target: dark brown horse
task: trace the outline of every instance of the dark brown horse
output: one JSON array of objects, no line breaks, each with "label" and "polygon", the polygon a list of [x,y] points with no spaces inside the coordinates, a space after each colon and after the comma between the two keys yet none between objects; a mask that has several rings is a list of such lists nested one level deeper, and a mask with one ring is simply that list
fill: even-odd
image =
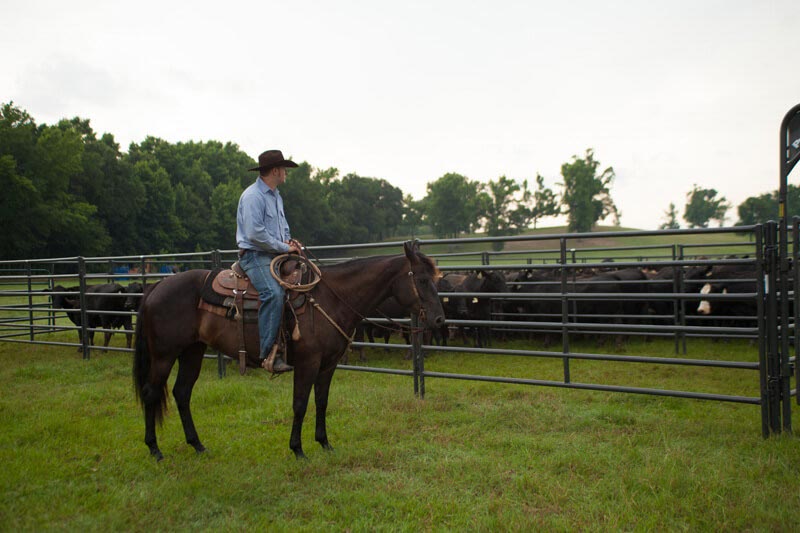
[{"label": "dark brown horse", "polygon": [[[349,341],[331,322],[351,336],[357,323],[390,295],[419,314],[425,327],[441,327],[445,317],[434,285],[439,272],[431,260],[419,252],[415,245],[406,242],[404,255],[364,258],[322,268],[322,280],[308,293],[331,319],[326,318],[320,310],[310,308],[298,317],[301,338],[287,345],[288,362],[294,366],[293,419],[290,446],[297,458],[304,458],[300,432],[313,385],[316,407],[316,439],[324,449],[331,449],[326,431],[326,413],[331,380],[338,361],[348,347]],[[156,422],[162,420],[168,401],[167,380],[176,359],[179,365],[173,392],[187,440],[199,453],[205,450],[195,428],[190,409],[190,401],[193,387],[199,375],[206,347],[210,346],[233,357],[238,351],[240,324],[198,308],[204,282],[209,270],[193,270],[163,279],[145,296],[138,314],[133,372],[136,392],[143,406],[145,421],[145,441],[152,455],[160,460],[163,456],[157,445]],[[258,331],[255,323],[247,326],[248,366],[258,367]]]}]

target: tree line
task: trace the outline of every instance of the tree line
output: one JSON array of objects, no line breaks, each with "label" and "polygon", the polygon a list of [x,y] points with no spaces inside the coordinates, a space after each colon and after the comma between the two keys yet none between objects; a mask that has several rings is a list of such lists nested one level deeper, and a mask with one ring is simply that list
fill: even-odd
[{"label": "tree line", "polygon": [[[62,119],[55,125],[39,124],[24,110],[10,102],[0,105],[0,223],[5,229],[0,235],[0,259],[19,258],[134,255],[203,251],[235,248],[236,210],[240,193],[256,179],[256,173],[245,171],[256,163],[234,143],[217,141],[172,143],[150,136],[122,151],[111,133],[96,134],[87,118]],[[351,173],[341,177],[337,168],[316,168],[306,161],[289,170],[287,180],[280,188],[293,236],[311,245],[358,243],[428,233],[444,239],[480,230],[493,237],[520,234],[547,218],[565,214],[569,231],[585,232],[609,216],[618,225],[620,214],[610,194],[615,176],[612,166],[602,169],[591,148],[582,157],[575,156],[561,167],[560,195],[545,185],[545,178],[538,173],[531,183],[502,176],[485,184],[457,173],[448,173],[427,184],[426,197],[416,200],[385,180]],[[761,196],[747,204],[755,216],[761,216]],[[701,203],[705,206],[717,200],[715,193]]]}]

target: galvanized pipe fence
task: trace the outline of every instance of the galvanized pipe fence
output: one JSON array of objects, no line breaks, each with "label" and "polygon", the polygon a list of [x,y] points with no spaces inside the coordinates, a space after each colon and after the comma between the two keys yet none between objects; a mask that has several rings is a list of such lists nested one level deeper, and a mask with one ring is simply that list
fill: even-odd
[{"label": "galvanized pipe fence", "polygon": [[[422,334],[411,335],[410,343],[388,344],[388,349],[412,353],[411,369],[383,368],[355,364],[339,365],[343,370],[412,376],[415,394],[424,398],[426,378],[453,379],[676,397],[761,405],[763,435],[791,430],[791,396],[797,396],[789,384],[794,372],[800,373],[795,362],[800,342],[794,334],[794,317],[798,315],[798,261],[789,261],[793,270],[781,273],[775,223],[733,228],[531,235],[526,236],[421,240],[423,251],[437,262],[442,273],[482,271],[504,273],[530,270],[550,276],[551,281],[527,283],[540,289],[550,286],[552,291],[525,292],[526,282],[513,282],[507,292],[486,293],[456,292],[439,294],[444,298],[478,298],[492,300],[498,307],[489,320],[447,320],[450,328],[488,328],[494,335],[552,336],[560,340],[560,349],[533,349],[515,349],[424,344]],[[146,286],[178,270],[227,266],[236,259],[236,250],[216,250],[202,253],[86,258],[81,257],[18,261],[0,261],[0,342],[31,343],[78,347],[86,360],[100,347],[88,345],[88,333],[132,333],[128,331],[88,327],[88,316],[105,312],[86,309],[87,287],[99,283],[137,281]],[[573,379],[573,361],[597,361],[755,372],[758,377],[760,395],[748,396],[580,382]],[[561,380],[473,375],[425,370],[425,355],[459,353],[561,360]],[[674,339],[675,357],[619,355],[572,350],[574,340],[587,336],[642,336]],[[751,268],[754,290],[732,294],[699,294],[699,287],[707,281],[686,279],[688,269],[722,267]],[[685,357],[690,338],[747,338],[757,345],[757,358],[747,362]],[[338,246],[309,247],[321,265],[401,249],[402,241]],[[610,302],[619,301],[666,302],[672,311],[658,315],[578,312],[581,302]],[[663,269],[672,266],[672,279],[609,282],[581,278],[588,272],[629,268]],[[755,310],[750,316],[699,316],[691,311],[702,300],[720,303],[749,302]],[[49,296],[58,294],[80,299],[81,326],[63,325],[65,313],[47,303]],[[639,239],[646,236],[665,240],[664,245],[586,246],[587,239]],[[507,310],[514,302],[538,302],[553,301],[555,311],[536,313],[513,313]],[[678,241],[697,234],[711,240],[714,235],[740,235],[742,242],[691,244]],[[658,292],[604,292],[604,285],[620,287],[636,285],[661,287]],[[45,340],[52,332],[79,331],[79,343]],[[800,232],[797,219],[793,225],[791,253],[800,248]],[[225,376],[228,357],[216,354],[219,377]],[[380,343],[356,342],[353,349],[383,347]],[[53,292],[54,285],[77,284],[74,290]],[[500,245],[514,249],[489,251],[480,248]],[[441,252],[435,250],[472,247],[476,250]],[[5,305],[6,297],[26,300]],[[588,293],[579,289],[590,284],[597,289]],[[115,352],[128,352],[128,348],[108,347]],[[129,296],[112,294],[101,297],[117,298]],[[371,321],[379,323],[386,320],[372,316]],[[794,347],[794,356],[789,357],[789,345]],[[396,320],[410,324],[414,318]]]}]

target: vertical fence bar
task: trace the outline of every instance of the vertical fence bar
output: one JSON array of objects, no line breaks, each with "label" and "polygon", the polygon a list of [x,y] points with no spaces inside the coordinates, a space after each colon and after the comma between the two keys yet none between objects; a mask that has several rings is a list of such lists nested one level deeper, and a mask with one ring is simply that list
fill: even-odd
[{"label": "vertical fence bar", "polygon": [[147,282],[146,271],[146,261],[145,256],[140,256],[140,266],[139,264],[141,281],[143,288],[146,287]]},{"label": "vertical fence bar", "polygon": [[33,307],[32,282],[31,278],[32,272],[30,261],[26,261],[27,291],[28,295],[28,299],[29,329],[29,339],[34,342],[34,330]]},{"label": "vertical fence bar", "polygon": [[[800,335],[798,335],[798,317],[800,317],[800,262],[798,261],[800,246],[800,217],[793,217],[793,245],[792,249],[793,281],[793,319],[794,353],[795,360],[794,364],[795,370],[795,387],[800,390],[800,360],[798,360],[800,353]],[[800,406],[800,392],[796,396],[796,403]]]},{"label": "vertical fence bar", "polygon": [[770,432],[776,434],[781,432],[780,369],[778,305],[777,297],[778,271],[777,224],[771,221],[765,225],[765,256],[767,268],[766,293],[766,305],[768,349],[767,354],[767,383],[769,420]]},{"label": "vertical fence bar", "polygon": [[[567,291],[567,270],[566,268],[567,260],[566,239],[562,237],[560,241],[561,282],[562,334],[562,350],[564,354],[569,354],[570,350],[568,320],[569,322],[569,302],[566,295]],[[563,362],[564,382],[567,383],[571,382],[569,357],[564,357]],[[575,251],[573,248],[572,253],[573,264],[575,257]]]},{"label": "vertical fence bar", "polygon": [[418,316],[412,314],[411,319],[411,342],[413,367],[414,385],[414,392],[417,397],[424,400],[425,392],[424,361],[424,354],[421,347],[422,335]]},{"label": "vertical fence bar", "polygon": [[[679,278],[680,278],[683,268],[676,265],[673,268],[673,293],[675,294],[679,293],[681,285]],[[673,324],[677,327],[680,323],[680,311],[679,300],[673,300]],[[675,331],[673,335],[674,339],[674,354],[679,354],[680,347],[681,331]],[[671,254],[673,262],[677,260],[677,249],[674,243],[671,247]]]},{"label": "vertical fence bar", "polygon": [[86,267],[85,258],[81,256],[78,259],[78,267],[80,294],[79,298],[80,306],[80,315],[81,321],[80,330],[83,355],[83,359],[87,360],[90,358],[89,339],[89,333],[87,329],[88,321],[86,287]]},{"label": "vertical fence bar", "polygon": [[[682,328],[686,326],[686,300],[681,299],[680,304],[680,325]],[[683,270],[683,266],[680,267],[681,272],[679,276],[679,290],[681,293],[685,292],[685,278]],[[687,355],[687,340],[685,332],[681,330],[680,335],[682,346],[682,354]],[[682,262],[685,258],[685,250],[683,244],[678,244],[678,259]]]},{"label": "vertical fence bar", "polygon": [[779,330],[780,334],[779,357],[779,380],[780,396],[782,407],[782,413],[783,431],[791,433],[792,429],[791,418],[791,408],[790,379],[792,374],[789,363],[790,332],[789,327],[789,279],[788,234],[786,226],[786,220],[782,219],[779,223],[781,227],[778,237],[784,241],[780,244],[779,269]]},{"label": "vertical fence bar", "polygon": [[764,259],[763,225],[758,225],[755,230],[756,270],[757,299],[758,335],[759,374],[761,401],[762,434],[765,439],[770,435],[769,413],[769,392],[767,362],[768,345],[767,332],[768,323],[766,315],[765,300],[766,296],[765,277]]}]

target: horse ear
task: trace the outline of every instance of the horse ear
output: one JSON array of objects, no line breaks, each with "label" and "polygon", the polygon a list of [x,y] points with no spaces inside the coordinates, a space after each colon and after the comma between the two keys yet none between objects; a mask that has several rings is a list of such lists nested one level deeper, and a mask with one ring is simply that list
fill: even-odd
[{"label": "horse ear", "polygon": [[419,251],[419,241],[415,239],[414,240],[404,241],[404,247],[405,255],[412,261],[416,255]]}]

